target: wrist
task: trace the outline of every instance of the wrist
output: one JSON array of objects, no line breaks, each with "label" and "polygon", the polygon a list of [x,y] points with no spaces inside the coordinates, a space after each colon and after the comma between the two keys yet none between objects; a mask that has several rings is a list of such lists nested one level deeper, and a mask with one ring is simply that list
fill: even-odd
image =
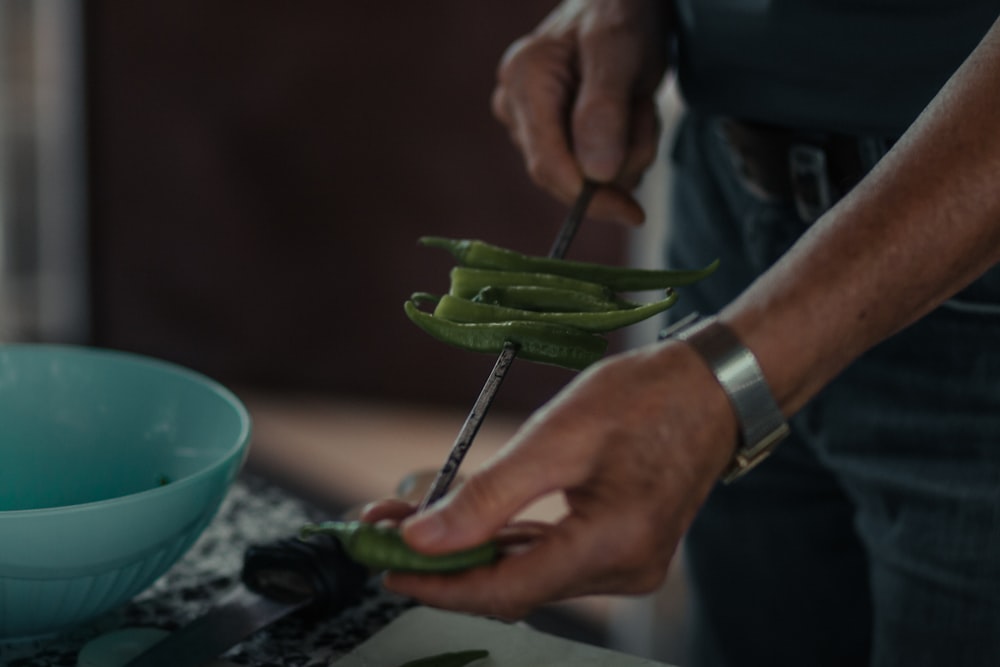
[{"label": "wrist", "polygon": [[723,474],[723,480],[728,483],[734,481],[763,461],[787,435],[789,431],[784,415],[778,405],[756,358],[731,329],[714,317],[703,317],[694,313],[663,332],[660,337],[683,341],[695,350],[705,365],[709,368],[726,395],[735,414],[739,432],[739,440],[730,464]]}]

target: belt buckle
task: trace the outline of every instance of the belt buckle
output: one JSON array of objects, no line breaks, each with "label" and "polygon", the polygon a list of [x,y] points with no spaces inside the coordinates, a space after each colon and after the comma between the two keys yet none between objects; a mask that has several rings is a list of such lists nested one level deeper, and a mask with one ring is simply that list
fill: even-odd
[{"label": "belt buckle", "polygon": [[795,207],[802,220],[808,223],[813,222],[833,205],[835,196],[830,178],[828,161],[826,152],[818,146],[802,143],[791,144],[788,152],[790,176]]}]

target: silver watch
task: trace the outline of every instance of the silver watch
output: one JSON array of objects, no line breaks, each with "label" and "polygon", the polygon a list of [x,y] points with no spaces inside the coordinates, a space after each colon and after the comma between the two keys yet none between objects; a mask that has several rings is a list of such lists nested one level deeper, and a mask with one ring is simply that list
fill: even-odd
[{"label": "silver watch", "polygon": [[660,333],[660,339],[674,339],[684,341],[693,347],[708,365],[727,395],[736,413],[740,428],[740,441],[732,462],[721,478],[727,483],[734,481],[764,460],[789,433],[789,427],[772,394],[755,356],[742,343],[732,331],[714,317],[702,317],[694,312]]}]

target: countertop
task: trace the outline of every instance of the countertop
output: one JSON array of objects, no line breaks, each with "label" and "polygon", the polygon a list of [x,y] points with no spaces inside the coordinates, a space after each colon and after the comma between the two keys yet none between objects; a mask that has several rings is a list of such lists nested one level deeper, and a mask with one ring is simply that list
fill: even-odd
[{"label": "countertop", "polygon": [[[150,627],[174,631],[206,612],[233,587],[238,585],[243,553],[247,546],[289,537],[305,522],[325,518],[322,511],[255,475],[245,473],[233,486],[214,520],[185,556],[166,574],[126,606],[66,635],[45,641],[0,646],[0,665],[7,667],[71,667],[77,664],[77,654],[87,642],[107,632],[127,627]],[[310,621],[291,616],[256,634],[224,655],[225,659],[251,667],[324,667],[350,650],[413,605],[412,601],[389,594],[370,583],[363,602],[332,618]]]},{"label": "countertop", "polygon": [[[254,434],[247,467],[224,501],[219,513],[190,551],[165,575],[125,607],[72,634],[48,641],[0,648],[0,664],[4,667],[76,666],[76,654],[87,641],[117,628],[143,626],[174,630],[206,612],[237,583],[246,546],[292,536],[302,523],[335,517],[372,500],[395,495],[401,481],[416,471],[435,471],[444,461],[465,416],[462,411],[422,406],[381,404],[327,397],[264,394],[236,389],[254,417]],[[316,667],[338,658],[412,606],[413,602],[392,596],[371,583],[363,604],[316,624],[291,617],[258,634],[226,654],[227,660],[255,667]],[[669,578],[664,594],[642,598],[591,597],[553,605],[533,620],[534,627],[578,640],[643,655],[653,636],[659,638],[680,632],[681,583],[676,575]],[[496,411],[488,416],[461,470],[472,471],[500,449],[521,423],[523,416]],[[533,519],[554,520],[565,510],[559,498],[547,498],[524,513]]]}]

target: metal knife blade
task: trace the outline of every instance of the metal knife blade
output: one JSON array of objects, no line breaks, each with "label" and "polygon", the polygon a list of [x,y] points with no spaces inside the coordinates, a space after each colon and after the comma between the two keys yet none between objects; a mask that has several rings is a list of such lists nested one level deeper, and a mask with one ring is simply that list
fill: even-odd
[{"label": "metal knife blade", "polygon": [[245,551],[241,575],[242,585],[237,587],[208,612],[152,646],[126,664],[125,667],[200,667],[258,631],[296,612],[319,617],[332,615],[360,600],[370,574],[366,569],[349,558],[335,538],[319,536],[306,540],[289,538],[271,543],[252,546]]},{"label": "metal knife blade", "polygon": [[257,631],[308,605],[311,599],[306,598],[296,603],[281,602],[257,595],[240,585],[209,612],[160,641],[129,662],[125,667],[196,667],[209,662]]},{"label": "metal knife blade", "polygon": [[[422,511],[443,496],[450,487],[467,452],[471,446],[500,387],[506,374],[517,355],[517,346],[509,342],[503,347],[492,371],[459,432],[445,461],[420,504],[417,512]],[[589,180],[585,180],[580,193],[564,221],[548,255],[553,258],[563,258],[583,219],[598,184]]]}]

